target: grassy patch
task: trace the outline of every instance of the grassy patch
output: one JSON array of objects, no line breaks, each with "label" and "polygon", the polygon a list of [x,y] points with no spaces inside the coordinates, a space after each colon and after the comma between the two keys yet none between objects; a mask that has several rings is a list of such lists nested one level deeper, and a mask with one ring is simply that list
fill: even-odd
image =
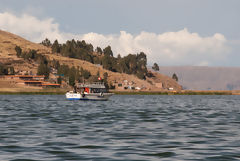
[{"label": "grassy patch", "polygon": [[19,91],[0,91],[0,95],[62,95],[66,93],[66,90],[60,89],[42,89],[42,90],[26,91],[21,91],[23,90]]},{"label": "grassy patch", "polygon": [[159,92],[153,91],[110,91],[117,95],[230,95],[234,94],[230,91],[181,91],[177,92],[167,91],[157,91]]}]

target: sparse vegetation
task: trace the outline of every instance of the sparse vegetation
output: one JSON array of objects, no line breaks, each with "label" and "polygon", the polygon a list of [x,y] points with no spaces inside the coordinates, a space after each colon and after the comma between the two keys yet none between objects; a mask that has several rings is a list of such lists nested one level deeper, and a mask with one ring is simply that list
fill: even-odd
[{"label": "sparse vegetation", "polygon": [[[93,64],[102,64],[103,68],[113,72],[116,72],[136,75],[140,79],[145,80],[147,76],[150,78],[155,76],[150,72],[148,71],[146,66],[147,64],[147,57],[145,53],[141,52],[138,54],[130,54],[126,56],[122,57],[119,54],[116,59],[113,55],[112,48],[108,46],[102,50],[99,46],[95,49],[96,53],[95,53],[92,45],[87,43],[83,40],[84,41],[75,41],[74,39],[63,44],[59,44],[56,39],[53,44],[47,39],[46,39],[41,43],[46,46],[51,47],[53,53],[57,53],[63,56],[87,61]],[[54,59],[50,61],[44,55],[38,54],[36,50],[23,51],[19,46],[16,46],[15,49],[18,57],[24,58],[24,60],[37,62],[39,64],[37,73],[40,75],[45,75],[46,78],[48,78],[50,73],[51,67],[57,70],[57,74],[62,77],[56,80],[59,82],[66,81],[69,85],[74,86],[76,82],[83,82],[84,80],[93,81],[97,81],[97,76],[91,74],[91,72],[80,67],[76,68],[74,66],[70,67],[67,65],[60,65],[60,63]],[[103,81],[108,88],[111,83],[109,83],[106,75]],[[155,63],[153,67],[154,70],[159,70],[158,64]],[[113,84],[111,87],[113,88]],[[153,85],[152,83],[149,84]]]},{"label": "sparse vegetation", "polygon": [[231,95],[235,94],[230,91],[183,91],[177,92],[163,91],[159,92],[147,91],[111,91],[114,93],[120,95]]},{"label": "sparse vegetation", "polygon": [[176,74],[175,73],[172,75],[172,79],[175,79],[173,80],[178,81],[178,78]]},{"label": "sparse vegetation", "polygon": [[52,45],[50,40],[47,38],[40,43],[41,44],[45,46],[50,47]]},{"label": "sparse vegetation", "polygon": [[14,68],[13,66],[8,66],[1,64],[0,65],[0,75],[11,75],[15,73]]},{"label": "sparse vegetation", "polygon": [[159,71],[159,67],[157,63],[154,63],[154,65],[152,67],[153,70],[158,71]]},{"label": "sparse vegetation", "polygon": [[38,69],[37,74],[40,75],[44,75],[47,80],[49,78],[50,70],[49,66],[46,64],[42,62],[38,67]]},{"label": "sparse vegetation", "polygon": [[[146,78],[147,70],[146,63],[147,65],[147,58],[145,53],[141,52],[138,54],[130,54],[122,58],[119,55],[116,59],[114,56],[111,46],[108,46],[102,50],[99,46],[95,49],[96,55],[94,52],[92,44],[87,44],[84,40],[80,41],[75,41],[74,39],[70,41],[69,40],[65,43],[60,45],[56,39],[52,45],[51,44],[52,52],[55,53],[60,53],[62,56],[84,60],[94,64],[100,64],[104,67],[103,68],[114,72],[118,72],[123,73],[132,74],[136,75],[139,79],[144,79]],[[51,43],[49,43],[46,38],[43,42],[43,43],[48,45]]]},{"label": "sparse vegetation", "polygon": [[19,57],[20,57],[22,53],[22,51],[21,47],[17,46],[16,45],[15,50],[18,58]]},{"label": "sparse vegetation", "polygon": [[[102,81],[104,81],[103,76],[104,71],[108,73],[107,81],[110,89],[116,86],[116,90],[122,90],[116,85],[126,82],[125,87],[129,83],[133,83],[133,86],[139,87],[143,87],[142,90],[159,89],[154,87],[157,82],[162,81],[164,84],[164,88],[168,88],[170,86],[175,88],[173,89],[179,89],[179,85],[174,81],[166,76],[154,72],[150,73],[146,72],[145,63],[144,53],[132,54],[126,55],[126,53],[120,53],[127,56],[116,55],[112,50],[111,47],[103,48],[98,47],[94,49],[92,45],[88,44],[84,41],[78,41],[72,40],[62,44],[57,41],[50,42],[48,39],[42,42],[43,45],[30,42],[20,37],[10,33],[2,31],[0,32],[1,58],[0,62],[5,66],[9,68],[7,73],[13,73],[14,70],[10,69],[9,66],[14,66],[15,70],[18,74],[37,74],[37,70],[46,67],[50,70],[49,78],[48,82],[55,83],[62,83],[61,86],[66,90],[70,89],[68,85],[71,82],[86,82],[97,81],[98,76],[102,77]],[[102,68],[104,55],[111,58],[109,63],[111,64],[110,70],[106,70],[106,68]],[[68,66],[68,71],[65,75],[59,74],[59,70],[62,65]],[[142,79],[152,80],[153,85],[149,84],[147,81],[141,80],[134,76],[138,75]],[[28,91],[30,90],[20,88],[18,89],[12,89],[8,91]],[[9,87],[14,88],[18,86],[18,85],[9,84]],[[70,73],[75,76],[71,76],[73,80],[68,80]],[[68,72],[74,67],[76,72]],[[8,86],[2,86],[2,88],[8,88]],[[69,59],[69,57],[73,58],[75,59]]]}]

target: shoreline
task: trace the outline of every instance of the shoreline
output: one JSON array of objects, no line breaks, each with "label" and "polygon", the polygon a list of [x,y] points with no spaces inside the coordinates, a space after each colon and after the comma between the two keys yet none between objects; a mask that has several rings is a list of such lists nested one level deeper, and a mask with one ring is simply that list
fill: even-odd
[{"label": "shoreline", "polygon": [[[110,92],[115,94],[116,95],[240,95],[240,91],[196,91],[192,90],[174,91],[118,91],[110,90]],[[0,91],[0,95],[63,95],[65,94],[67,90],[37,90],[33,91]]]},{"label": "shoreline", "polygon": [[233,91],[120,91],[122,92],[117,91],[113,91],[114,94],[121,95],[239,95],[236,93],[231,92]]},{"label": "shoreline", "polygon": [[0,95],[64,95],[65,93],[66,92],[62,93],[64,92],[0,92]]}]

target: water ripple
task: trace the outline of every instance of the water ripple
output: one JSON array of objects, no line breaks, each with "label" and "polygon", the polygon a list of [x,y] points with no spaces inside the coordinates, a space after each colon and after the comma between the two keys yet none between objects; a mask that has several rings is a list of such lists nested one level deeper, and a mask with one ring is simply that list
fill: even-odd
[{"label": "water ripple", "polygon": [[240,101],[239,96],[120,96],[114,95],[110,100],[105,102],[77,101],[66,101],[64,96],[18,96],[2,95],[0,98],[0,126],[2,129],[0,133],[0,160],[22,161],[51,160],[120,160],[169,160],[173,161],[184,160],[225,160],[229,161],[234,160],[240,160],[240,130],[239,126],[240,120]]}]

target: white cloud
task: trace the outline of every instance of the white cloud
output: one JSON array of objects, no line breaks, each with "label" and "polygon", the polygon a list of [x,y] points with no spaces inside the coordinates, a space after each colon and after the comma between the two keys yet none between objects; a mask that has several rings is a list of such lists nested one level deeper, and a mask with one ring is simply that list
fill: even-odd
[{"label": "white cloud", "polygon": [[23,14],[19,16],[6,12],[0,14],[0,29],[2,29],[14,33],[34,42],[40,42],[47,37],[52,41],[58,39],[60,43],[70,39],[79,39],[91,43],[95,46],[99,46],[103,48],[110,44],[115,54],[126,55],[130,53],[136,53],[142,51],[146,53],[148,57],[148,63],[151,64],[156,61],[160,65],[214,65],[214,63],[225,60],[231,48],[227,45],[227,41],[223,34],[217,33],[209,37],[203,37],[196,33],[192,33],[185,29],[175,32],[167,32],[160,34],[146,32],[142,32],[137,35],[133,35],[124,31],[120,31],[120,34],[112,34],[106,35],[95,33],[90,33],[79,35],[61,32],[59,29],[59,24],[54,22],[54,18],[48,18],[42,20],[28,14]]}]

